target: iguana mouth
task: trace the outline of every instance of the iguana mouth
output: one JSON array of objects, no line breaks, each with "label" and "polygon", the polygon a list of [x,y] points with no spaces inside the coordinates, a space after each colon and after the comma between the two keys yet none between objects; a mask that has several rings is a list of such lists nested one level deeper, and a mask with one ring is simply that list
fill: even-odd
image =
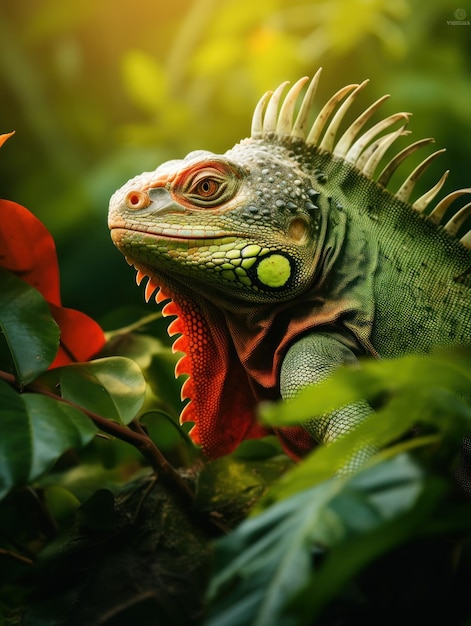
[{"label": "iguana mouth", "polygon": [[157,232],[140,228],[117,226],[111,228],[111,236],[114,243],[118,244],[125,234],[138,233],[160,240],[165,241],[171,240],[176,242],[179,241],[187,243],[194,242],[196,246],[210,245],[214,242],[220,243],[231,243],[245,236],[239,233],[215,231],[205,231],[202,229],[179,229],[178,235],[168,231],[168,224],[161,232]]}]

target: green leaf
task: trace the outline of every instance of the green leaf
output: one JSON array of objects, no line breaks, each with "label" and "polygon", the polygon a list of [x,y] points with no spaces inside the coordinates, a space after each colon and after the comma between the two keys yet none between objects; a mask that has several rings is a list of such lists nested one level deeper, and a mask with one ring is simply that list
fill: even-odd
[{"label": "green leaf", "polygon": [[80,502],[76,496],[69,490],[64,488],[63,486],[54,484],[44,490],[44,501],[51,515],[57,524],[61,525],[72,522],[75,513],[80,504]]},{"label": "green leaf", "polygon": [[47,471],[64,452],[71,448],[80,448],[90,442],[97,430],[88,418],[80,411],[61,402],[39,394],[19,393],[4,382],[0,380],[0,498],[5,496],[11,488],[28,484]]},{"label": "green leaf", "polygon": [[143,374],[137,364],[133,361],[124,357],[108,357],[89,362],[73,364],[52,370],[60,384],[61,393],[62,397],[84,408],[124,425],[129,423],[135,418],[142,406],[145,398],[146,384]]},{"label": "green leaf", "polygon": [[338,368],[334,374],[320,384],[310,386],[300,391],[295,398],[284,403],[263,406],[261,416],[264,423],[274,426],[298,424],[319,415],[320,416],[349,404],[365,399],[376,404],[381,398],[407,394],[412,398],[416,395],[418,389],[427,390],[448,389],[464,395],[468,394],[471,387],[471,358],[469,350],[453,350],[430,356],[413,355],[380,361],[366,360],[362,362],[361,369],[345,366]]},{"label": "green leaf", "polygon": [[138,332],[132,332],[133,328],[137,329],[143,325],[161,317],[161,312],[139,320],[129,327],[107,334],[110,341],[106,347],[111,353],[133,359],[145,373],[149,384],[156,397],[156,402],[161,403],[162,407],[176,416],[180,414],[182,407],[181,395],[182,377],[175,378],[175,367],[179,357],[173,353],[170,347],[165,346],[162,342],[151,335]]},{"label": "green leaf", "polygon": [[[289,497],[335,475],[338,471],[347,466],[351,467],[351,462],[361,449],[381,450],[391,445],[369,461],[375,463],[395,454],[419,447],[438,464],[444,459],[456,459],[463,438],[471,429],[471,407],[469,403],[469,390],[471,386],[471,366],[470,351],[454,349],[431,356],[412,356],[384,361],[366,361],[360,370],[344,367],[337,370],[328,381],[302,390],[294,400],[263,408],[263,414],[266,422],[277,426],[301,422],[308,417],[312,419],[365,397],[377,405],[377,410],[355,428],[326,446],[320,446],[277,483],[257,505],[261,509],[278,500]],[[411,439],[410,434],[418,426],[423,434],[420,438]]]},{"label": "green leaf", "polygon": [[[261,509],[267,507],[274,502],[291,496],[333,476],[344,467],[357,451],[369,445],[379,450],[394,443],[393,448],[381,452],[371,459],[369,463],[377,463],[386,457],[419,447],[433,451],[433,461],[438,462],[442,455],[448,455],[448,460],[455,458],[459,452],[461,441],[465,434],[471,430],[471,407],[466,400],[460,399],[457,395],[440,388],[426,390],[416,387],[413,391],[390,399],[384,407],[371,415],[353,430],[329,444],[316,449],[275,484],[257,506]],[[396,443],[408,435],[417,424],[425,425],[428,435]]]},{"label": "green leaf", "polygon": [[[302,623],[313,623],[309,620],[329,598],[317,592],[317,581],[322,576],[324,558],[319,565],[314,557],[319,551],[328,558],[330,549],[340,551],[358,537],[366,538],[386,530],[390,524],[407,515],[411,521],[404,533],[396,533],[394,541],[399,542],[418,529],[441,493],[433,481],[429,484],[424,478],[422,471],[406,454],[382,464],[379,468],[368,469],[354,477],[330,480],[278,503],[260,515],[246,520],[232,533],[215,544],[215,572],[209,588],[210,613],[205,626],[235,626],[241,624],[287,626]],[[381,551],[390,547],[391,542],[386,541],[365,552],[365,540],[361,545],[362,554],[353,553],[355,566],[337,580],[331,568],[327,570],[329,582],[336,589]],[[308,584],[310,597],[306,604],[312,614],[305,614],[306,605],[290,605],[298,595],[305,591]],[[422,506],[425,492],[429,506]],[[287,614],[288,609],[298,614],[294,617]]]},{"label": "green leaf", "polygon": [[140,422],[145,425],[148,434],[155,442],[162,451],[172,450],[180,442],[185,442],[186,446],[195,452],[196,450],[191,439],[175,418],[162,411],[154,410],[150,410],[141,415]]},{"label": "green leaf", "polygon": [[53,319],[48,306],[46,302],[38,291],[6,270],[0,268],[0,291],[2,295],[0,302],[0,326],[7,343],[12,360],[18,385],[23,387],[34,380],[47,369],[54,359],[59,346],[59,328]]}]

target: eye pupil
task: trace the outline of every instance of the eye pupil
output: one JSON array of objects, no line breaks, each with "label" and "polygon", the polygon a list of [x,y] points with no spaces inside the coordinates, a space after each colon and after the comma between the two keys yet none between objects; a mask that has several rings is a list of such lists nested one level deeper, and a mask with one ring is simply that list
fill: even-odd
[{"label": "eye pupil", "polygon": [[208,196],[213,195],[217,190],[219,186],[214,180],[208,179],[204,179],[199,183],[198,190],[201,195]]}]

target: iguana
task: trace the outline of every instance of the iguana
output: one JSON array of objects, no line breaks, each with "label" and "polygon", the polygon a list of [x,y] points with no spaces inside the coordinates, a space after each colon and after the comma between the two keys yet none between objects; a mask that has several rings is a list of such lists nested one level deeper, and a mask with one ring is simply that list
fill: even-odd
[{"label": "iguana", "polygon": [[[419,140],[401,151],[377,174],[383,156],[399,137],[407,134],[408,113],[392,114],[364,131],[364,127],[388,95],[374,102],[336,139],[343,118],[368,81],[343,87],[328,100],[311,124],[309,120],[320,72],[310,82],[306,76],[294,84],[283,99],[287,83],[264,95],[255,109],[250,137],[221,155],[199,150],[131,179],[111,197],[109,222],[113,242],[137,270],[138,285],[147,276],[146,300],[156,292],[157,303],[170,299],[163,311],[176,319],[169,325],[169,335],[179,334],[173,349],[184,352],[175,374],[190,374],[182,388],[182,399],[188,399],[180,420],[195,422],[190,435],[210,459],[229,453],[244,439],[264,436],[268,432],[256,420],[256,407],[260,401],[291,397],[306,385],[323,380],[341,363],[354,363],[361,356],[394,357],[408,353],[426,353],[436,346],[471,343],[471,230],[460,239],[454,237],[471,213],[471,202],[440,225],[454,200],[471,192],[465,188],[447,195],[430,211],[424,212],[442,188],[448,172],[427,192],[411,204],[410,197],[417,179],[441,151],[434,152],[416,167],[394,194],[386,188],[392,175],[407,156],[433,139]],[[318,443],[329,442],[351,429],[372,410],[364,401],[310,422],[304,428],[282,428],[276,431],[287,453],[298,459]]]}]

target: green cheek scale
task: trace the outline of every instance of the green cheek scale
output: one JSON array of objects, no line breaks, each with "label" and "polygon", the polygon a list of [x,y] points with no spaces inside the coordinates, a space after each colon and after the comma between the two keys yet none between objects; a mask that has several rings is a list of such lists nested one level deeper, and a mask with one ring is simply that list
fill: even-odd
[{"label": "green cheek scale", "polygon": [[281,287],[286,284],[291,274],[291,266],[289,260],[284,256],[277,254],[273,254],[261,260],[257,268],[257,276],[260,282],[265,285],[274,288]]}]

